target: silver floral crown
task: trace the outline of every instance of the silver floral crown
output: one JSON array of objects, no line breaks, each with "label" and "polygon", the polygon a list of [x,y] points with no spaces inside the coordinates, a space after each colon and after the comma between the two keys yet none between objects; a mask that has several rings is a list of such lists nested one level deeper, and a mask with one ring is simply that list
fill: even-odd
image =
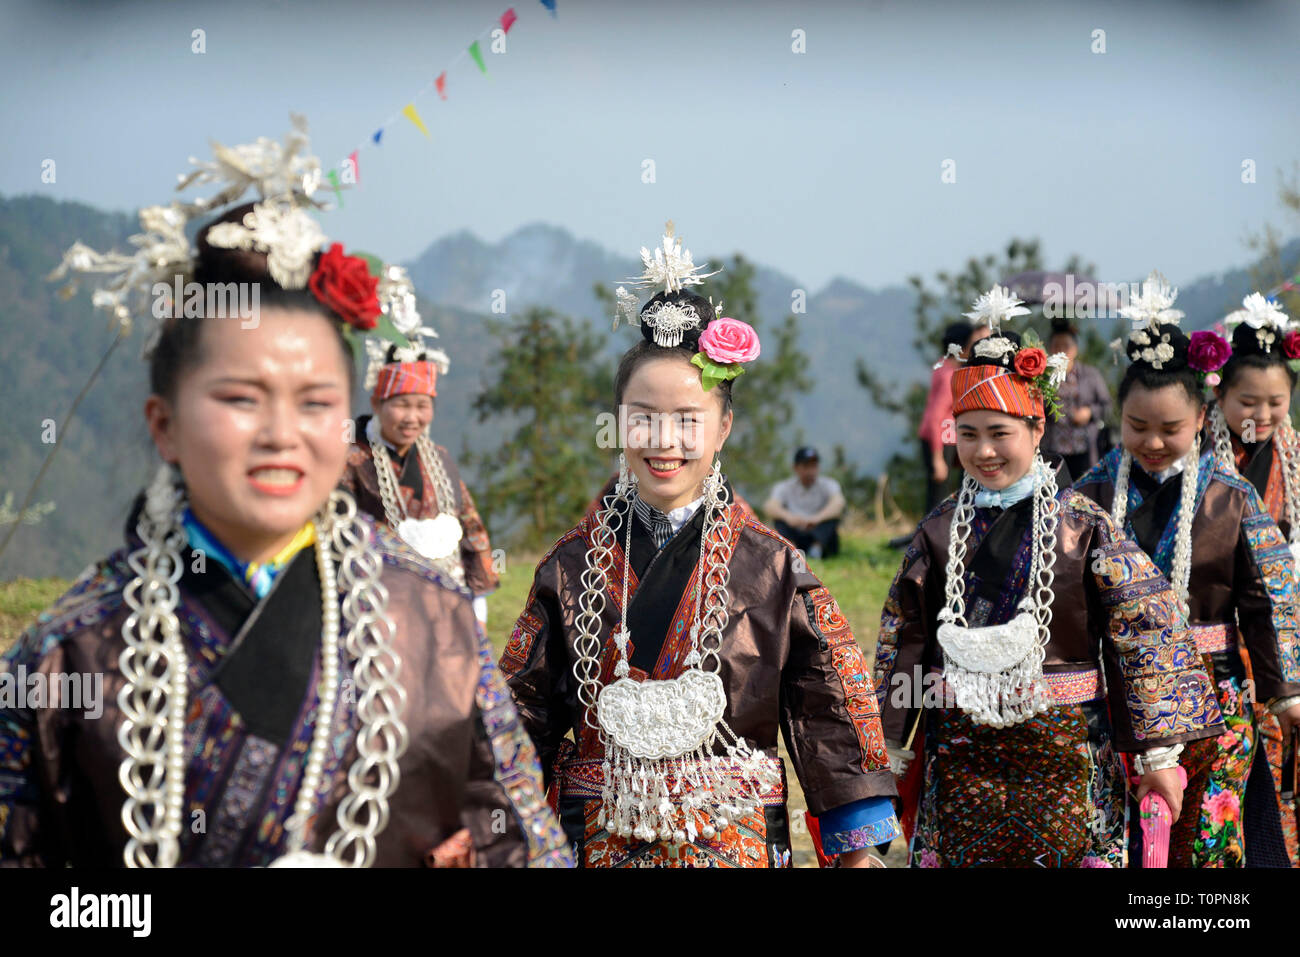
[{"label": "silver floral crown", "polygon": [[[708,277],[719,274],[721,269],[706,273],[701,272],[708,264],[695,265],[690,252],[675,235],[675,224],[670,219],[666,224],[661,246],[652,251],[646,247],[640,248],[644,270],[642,275],[623,281],[635,288],[652,288],[661,285],[666,294],[677,293],[690,286],[702,284]],[[615,290],[616,310],[613,327],[617,329],[620,319],[635,327],[639,320],[652,329],[655,343],[664,347],[680,345],[686,331],[698,326],[702,317],[692,307],[679,303],[661,302],[640,314],[638,298],[621,285]]]},{"label": "silver floral crown", "polygon": [[[252,143],[228,147],[212,141],[213,160],[201,162],[191,156],[194,169],[178,178],[177,192],[199,185],[218,185],[215,195],[142,208],[139,213],[141,232],[129,238],[134,253],[99,252],[78,241],[65,252],[59,266],[46,277],[51,281],[69,280],[59,293],[66,299],[76,293],[81,278],[94,277],[93,305],[110,313],[113,330],[130,336],[135,315],[151,315],[154,286],[192,272],[196,255],[185,232],[191,219],[213,216],[216,211],[240,201],[251,189],[258,197],[241,222],[217,223],[207,233],[207,242],[219,248],[252,250],[267,254],[269,274],[286,290],[306,287],[314,255],[328,242],[309,210],[330,208],[316,197],[323,177],[319,159],[311,154],[306,119],[291,113],[291,127],[282,144],[263,137]],[[158,326],[146,344],[146,353],[156,339]]]},{"label": "silver floral crown", "polygon": [[1128,355],[1132,361],[1142,361],[1159,371],[1175,357],[1172,329],[1178,329],[1185,313],[1172,307],[1179,291],[1154,269],[1142,284],[1141,293],[1118,311],[1120,316],[1131,321],[1132,331],[1129,337]]},{"label": "silver floral crown", "polygon": [[1257,341],[1261,350],[1269,351],[1277,340],[1292,328],[1294,324],[1277,304],[1257,291],[1243,298],[1243,308],[1230,313],[1224,320],[1225,329],[1231,334],[1235,328],[1243,323],[1254,329]]},{"label": "silver floral crown", "polygon": [[377,291],[382,313],[390,319],[394,328],[408,340],[409,346],[396,346],[392,360],[387,359],[391,341],[379,336],[367,336],[364,341],[368,361],[363,387],[368,391],[373,389],[383,367],[391,362],[404,363],[417,361],[422,353],[437,365],[442,374],[446,374],[450,366],[449,357],[443,349],[427,347],[424,337],[439,338],[437,331],[423,320],[418,311],[414,287],[404,267],[385,263],[382,269]]}]

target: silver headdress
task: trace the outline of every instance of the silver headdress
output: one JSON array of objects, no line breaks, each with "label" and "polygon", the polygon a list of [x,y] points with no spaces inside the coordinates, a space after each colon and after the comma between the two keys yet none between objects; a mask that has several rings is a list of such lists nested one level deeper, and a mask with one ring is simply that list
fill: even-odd
[{"label": "silver headdress", "polygon": [[994,338],[1000,334],[1000,322],[1024,315],[1029,315],[1031,311],[1023,305],[1022,301],[1012,295],[1007,287],[995,284],[986,292],[977,297],[972,311],[962,314],[972,320],[975,325],[988,325]]},{"label": "silver headdress", "polygon": [[[404,267],[385,263],[382,269],[377,292],[382,312],[392,323],[394,329],[408,340],[409,346],[395,346],[393,362],[415,362],[422,353],[439,367],[439,372],[446,375],[451,363],[445,351],[439,348],[431,348],[424,344],[424,337],[439,338],[437,331],[423,320],[418,311],[414,287]],[[387,355],[392,342],[380,336],[367,336],[365,340],[367,363],[364,386],[368,392],[376,385],[380,371],[389,361]]]},{"label": "silver headdress", "polygon": [[[70,280],[60,293],[66,298],[76,293],[79,278],[96,276],[92,304],[111,313],[113,329],[130,335],[135,317],[154,314],[155,284],[170,285],[177,277],[191,274],[196,256],[185,230],[190,221],[240,201],[251,189],[257,196],[253,209],[238,223],[217,223],[207,234],[208,243],[221,248],[254,250],[267,254],[270,276],[287,290],[306,287],[313,257],[328,241],[307,208],[324,209],[329,207],[315,197],[323,179],[319,159],[310,153],[306,119],[291,113],[292,127],[282,144],[265,138],[230,148],[212,141],[213,160],[202,162],[190,157],[194,170],[179,177],[178,192],[197,185],[215,184],[221,188],[212,196],[140,209],[141,232],[129,238],[134,253],[99,252],[77,241],[64,254],[61,264],[46,277],[51,281]],[[148,352],[156,338],[156,330],[144,347]]]},{"label": "silver headdress", "polygon": [[1181,337],[1180,322],[1185,314],[1180,310],[1172,308],[1178,293],[1158,271],[1153,270],[1142,284],[1141,293],[1118,310],[1120,317],[1132,321],[1132,332],[1128,340],[1127,354],[1131,360],[1144,362],[1159,371],[1176,356],[1175,341]]},{"label": "silver headdress", "polygon": [[1153,326],[1167,324],[1178,325],[1185,314],[1181,311],[1172,308],[1178,293],[1158,271],[1153,270],[1142,284],[1141,294],[1118,310],[1120,317],[1131,320],[1134,332]]},{"label": "silver headdress", "polygon": [[1257,341],[1261,350],[1268,351],[1295,325],[1277,304],[1257,291],[1243,298],[1243,308],[1230,313],[1224,320],[1225,327],[1231,334],[1238,325],[1244,324],[1254,329]]},{"label": "silver headdress", "polygon": [[[642,246],[641,254],[644,270],[641,276],[625,280],[633,288],[651,288],[662,285],[665,294],[679,293],[689,286],[702,284],[705,279],[722,271],[702,273],[708,264],[695,265],[691,253],[675,235],[674,223],[670,219],[666,224],[662,245],[653,251]],[[640,320],[652,330],[655,343],[663,347],[680,345],[686,331],[698,326],[702,317],[689,305],[669,301],[658,303],[640,315]],[[620,285],[616,290],[615,330],[621,318],[631,325],[637,325],[638,299]]]}]

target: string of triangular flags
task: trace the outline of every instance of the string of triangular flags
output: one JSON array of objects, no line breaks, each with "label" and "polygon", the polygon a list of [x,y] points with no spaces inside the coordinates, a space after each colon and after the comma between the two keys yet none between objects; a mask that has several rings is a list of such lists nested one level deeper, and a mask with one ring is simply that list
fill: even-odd
[{"label": "string of triangular flags", "polygon": [[1281,292],[1286,292],[1300,288],[1300,272],[1286,280],[1268,292],[1265,298],[1271,298]]},{"label": "string of triangular flags", "polygon": [[[385,131],[401,118],[406,119],[426,137],[432,139],[431,134],[415,103],[433,88],[443,102],[448,99],[447,88],[448,73],[466,56],[472,58],[478,69],[485,76],[488,72],[482,46],[484,38],[499,31],[501,41],[519,19],[513,7],[506,10],[497,21],[486,28],[422,89],[407,101],[403,107],[385,119],[370,136],[358,142],[356,146],[340,164],[339,169],[328,170],[327,177],[339,206],[342,207],[342,186],[360,186],[359,153],[364,147],[381,145]],[[554,19],[558,16],[556,0],[538,0]]]}]

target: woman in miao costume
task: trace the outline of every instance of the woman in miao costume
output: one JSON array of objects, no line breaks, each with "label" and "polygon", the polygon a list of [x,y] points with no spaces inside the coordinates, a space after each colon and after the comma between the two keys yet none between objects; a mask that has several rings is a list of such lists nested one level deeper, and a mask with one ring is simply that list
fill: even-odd
[{"label": "woman in miao costume", "polygon": [[[1251,482],[1286,539],[1294,560],[1300,560],[1300,511],[1300,440],[1288,416],[1300,362],[1300,332],[1276,304],[1257,292],[1245,297],[1242,308],[1224,318],[1231,335],[1231,346],[1212,332],[1193,332],[1191,339],[1192,355],[1213,351],[1212,360],[1228,355],[1223,368],[1206,379],[1214,387],[1215,401],[1209,412],[1216,455]],[[1257,698],[1254,703],[1260,743],[1247,787],[1243,816],[1248,820],[1246,855],[1247,866],[1300,866],[1295,805],[1281,795],[1293,789],[1294,760],[1293,734],[1284,738],[1280,718]],[[1261,800],[1267,790],[1266,769],[1273,778],[1271,790],[1278,800],[1278,823],[1274,827],[1270,808]],[[1242,646],[1248,679],[1253,683],[1248,654]],[[1284,711],[1284,702],[1273,705]]]},{"label": "woman in miao costume", "polygon": [[[1236,867],[1248,862],[1249,823],[1242,800],[1259,744],[1252,700],[1276,707],[1300,692],[1300,644],[1296,635],[1298,609],[1291,552],[1253,486],[1199,440],[1206,416],[1204,381],[1222,365],[1225,349],[1198,333],[1194,347],[1178,325],[1183,313],[1173,308],[1177,292],[1156,272],[1144,282],[1141,295],[1120,310],[1134,325],[1124,349],[1131,361],[1119,388],[1123,442],[1077,482],[1077,488],[1110,512],[1115,523],[1150,556],[1172,584],[1214,688],[1227,729],[1217,737],[1188,743],[1177,757],[1188,777],[1183,817],[1173,826],[1168,863],[1176,867]],[[1244,643],[1253,673],[1253,695],[1239,649]],[[1284,722],[1300,718],[1300,705],[1287,705]],[[1276,799],[1266,792],[1273,824],[1278,827]]]},{"label": "woman in miao costume", "polygon": [[[77,243],[55,273],[99,276],[95,300],[123,323],[149,311],[161,319],[148,345],[151,393],[144,410],[163,464],[131,510],[124,547],[90,566],[3,658],[11,675],[104,674],[102,715],[31,700],[0,710],[0,858],[7,864],[58,866],[477,866],[569,863],[564,836],[543,801],[539,768],[464,594],[396,538],[358,514],[351,496],[335,489],[345,465],[355,335],[374,326],[380,310],[366,262],[326,242],[309,210],[322,174],[300,117],[286,139],[224,148],[180,185],[213,182],[221,189],[210,199],[143,209],[135,255],[101,254]],[[251,314],[157,301],[154,282],[170,288],[176,275],[199,284],[255,283],[260,308]],[[257,198],[207,223],[192,252],[185,223],[234,204],[251,189]]]},{"label": "woman in miao costume", "polygon": [[[1125,863],[1127,782],[1119,752],[1146,754],[1217,733],[1222,727],[1212,688],[1180,622],[1175,596],[1150,559],[1119,533],[1102,508],[1060,483],[1061,459],[1048,463],[1039,452],[1046,407],[1053,410],[1067,362],[999,328],[1002,322],[1029,311],[997,285],[978,299],[970,316],[995,330],[974,347],[970,361],[954,373],[952,385],[958,452],[965,474],[961,489],[920,522],[882,612],[874,675],[884,728],[905,799],[905,820],[916,819],[909,849],[912,866],[1117,867]],[[1182,788],[1175,768],[1154,763],[1144,769],[1138,793],[1157,790],[1178,814]]]},{"label": "woman in miao costume", "polygon": [[[688,291],[704,279],[669,224],[662,249],[642,250],[645,272],[636,285],[661,288],[639,312],[640,342],[622,357],[616,378],[615,404],[627,424],[617,490],[557,541],[539,564],[527,602],[500,661],[523,720],[537,745],[565,827],[583,866],[777,867],[791,863],[784,765],[777,755],[777,734],[783,734],[810,810],[820,817],[822,851],[843,866],[880,866],[867,851],[899,833],[893,807],[894,787],[864,658],[832,594],[806,569],[792,545],[737,507],[719,459],[733,423],[732,382],[759,353],[758,337],[746,323],[716,315],[711,302]],[[620,313],[636,324],[638,299],[619,287]]]},{"label": "woman in miao costume", "polygon": [[371,392],[371,414],[359,416],[342,486],[354,495],[360,510],[393,529],[409,545],[472,594],[475,613],[481,622],[487,623],[486,596],[499,586],[487,530],[449,452],[433,442],[427,432],[435,414],[438,374],[447,372],[449,361],[443,350],[425,347],[422,336],[438,334],[420,322],[412,285],[401,267],[385,266],[379,289],[380,300],[395,329],[407,337],[410,345],[399,346],[372,336],[365,341],[369,358],[365,386]]}]

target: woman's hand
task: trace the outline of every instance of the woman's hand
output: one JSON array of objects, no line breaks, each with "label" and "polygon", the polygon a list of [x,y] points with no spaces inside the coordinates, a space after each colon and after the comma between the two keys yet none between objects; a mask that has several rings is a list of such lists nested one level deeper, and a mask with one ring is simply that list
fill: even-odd
[{"label": "woman's hand", "polygon": [[1284,741],[1289,741],[1294,727],[1300,726],[1300,702],[1286,710],[1279,713],[1278,717],[1282,728],[1283,738]]},{"label": "woman's hand", "polygon": [[869,849],[863,848],[854,851],[843,853],[839,858],[841,868],[857,868],[884,867],[883,862],[870,853]]},{"label": "woman's hand", "polygon": [[1149,771],[1141,776],[1137,796],[1139,803],[1147,793],[1154,790],[1163,797],[1170,809],[1173,823],[1179,819],[1182,807],[1184,786],[1179,766],[1159,770]]}]

